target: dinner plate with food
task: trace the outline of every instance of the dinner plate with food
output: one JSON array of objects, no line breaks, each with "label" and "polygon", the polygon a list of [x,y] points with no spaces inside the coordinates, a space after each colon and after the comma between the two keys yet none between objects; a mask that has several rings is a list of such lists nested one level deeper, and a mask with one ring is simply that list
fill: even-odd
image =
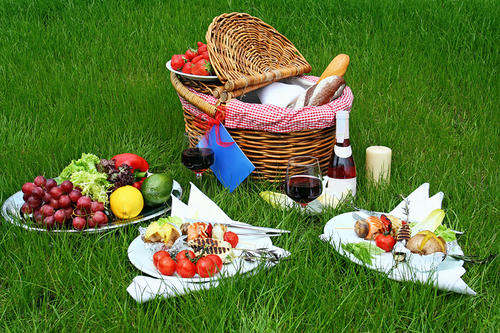
[{"label": "dinner plate with food", "polygon": [[276,236],[289,232],[281,229],[258,227],[240,222],[213,222],[193,219],[174,217],[160,218],[153,222],[146,228],[139,228],[140,235],[133,240],[128,249],[128,258],[136,268],[150,276],[167,280],[172,279],[181,279],[186,282],[207,282],[212,280],[246,273],[255,269],[262,264],[275,263],[288,254],[284,250],[274,247],[270,237]]},{"label": "dinner plate with food", "polygon": [[435,209],[423,221],[410,223],[389,214],[377,213],[368,214],[358,211],[345,213],[334,217],[324,226],[324,233],[321,237],[331,243],[338,252],[357,264],[364,265],[370,268],[388,273],[404,263],[411,269],[417,272],[428,272],[434,270],[447,270],[454,269],[463,265],[463,261],[455,258],[464,254],[456,239],[456,232],[443,225],[444,211],[440,209]]}]

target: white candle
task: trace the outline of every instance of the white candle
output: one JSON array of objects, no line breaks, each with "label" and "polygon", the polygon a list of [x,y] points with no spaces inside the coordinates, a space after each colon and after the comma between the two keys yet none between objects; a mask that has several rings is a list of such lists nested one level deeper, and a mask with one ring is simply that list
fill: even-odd
[{"label": "white candle", "polygon": [[371,146],[366,149],[366,171],[368,179],[376,183],[380,181],[389,182],[390,179],[391,165],[392,150],[390,148],[383,146]]}]

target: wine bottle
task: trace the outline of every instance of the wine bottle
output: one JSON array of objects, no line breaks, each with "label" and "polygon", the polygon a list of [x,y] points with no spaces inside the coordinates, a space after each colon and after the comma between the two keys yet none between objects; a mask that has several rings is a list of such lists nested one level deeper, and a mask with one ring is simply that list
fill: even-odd
[{"label": "wine bottle", "polygon": [[336,141],[334,146],[332,152],[328,167],[328,174],[325,181],[325,192],[332,194],[338,197],[345,196],[349,191],[354,198],[356,191],[356,169],[349,138],[349,112],[345,111],[340,111],[336,113]]}]

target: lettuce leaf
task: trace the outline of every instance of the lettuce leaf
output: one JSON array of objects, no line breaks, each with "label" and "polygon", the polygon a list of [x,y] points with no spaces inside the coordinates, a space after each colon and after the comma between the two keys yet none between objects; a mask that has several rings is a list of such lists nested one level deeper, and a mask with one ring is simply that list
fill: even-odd
[{"label": "lettuce leaf", "polygon": [[96,155],[92,154],[83,153],[80,159],[76,160],[72,160],[72,162],[63,170],[59,176],[60,181],[69,180],[72,174],[79,171],[85,171],[91,173],[96,173],[98,172],[96,168],[97,163],[101,160]]},{"label": "lettuce leaf", "polygon": [[366,264],[371,265],[373,256],[381,254],[386,252],[384,250],[369,242],[361,242],[359,243],[353,243],[341,244],[344,251],[349,252],[355,256],[356,258],[360,260]]},{"label": "lettuce leaf", "polygon": [[107,175],[103,173],[96,172],[82,171],[76,171],[71,174],[69,179],[75,187],[79,187],[81,190],[83,195],[86,195],[90,197],[94,200],[104,203],[106,205],[108,205],[108,190],[112,187],[111,183],[107,181]]},{"label": "lettuce leaf", "polygon": [[445,241],[446,242],[450,242],[456,240],[456,234],[450,229],[443,225],[441,225],[433,232],[435,233],[437,237],[442,237]]}]

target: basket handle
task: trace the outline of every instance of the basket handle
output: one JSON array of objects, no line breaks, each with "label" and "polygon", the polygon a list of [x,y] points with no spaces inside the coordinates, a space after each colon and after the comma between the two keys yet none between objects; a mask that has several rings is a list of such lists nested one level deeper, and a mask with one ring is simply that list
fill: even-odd
[{"label": "basket handle", "polygon": [[186,100],[203,112],[212,118],[214,118],[218,107],[207,102],[192,92],[183,85],[175,73],[171,72],[170,76],[172,84],[179,95]]}]

